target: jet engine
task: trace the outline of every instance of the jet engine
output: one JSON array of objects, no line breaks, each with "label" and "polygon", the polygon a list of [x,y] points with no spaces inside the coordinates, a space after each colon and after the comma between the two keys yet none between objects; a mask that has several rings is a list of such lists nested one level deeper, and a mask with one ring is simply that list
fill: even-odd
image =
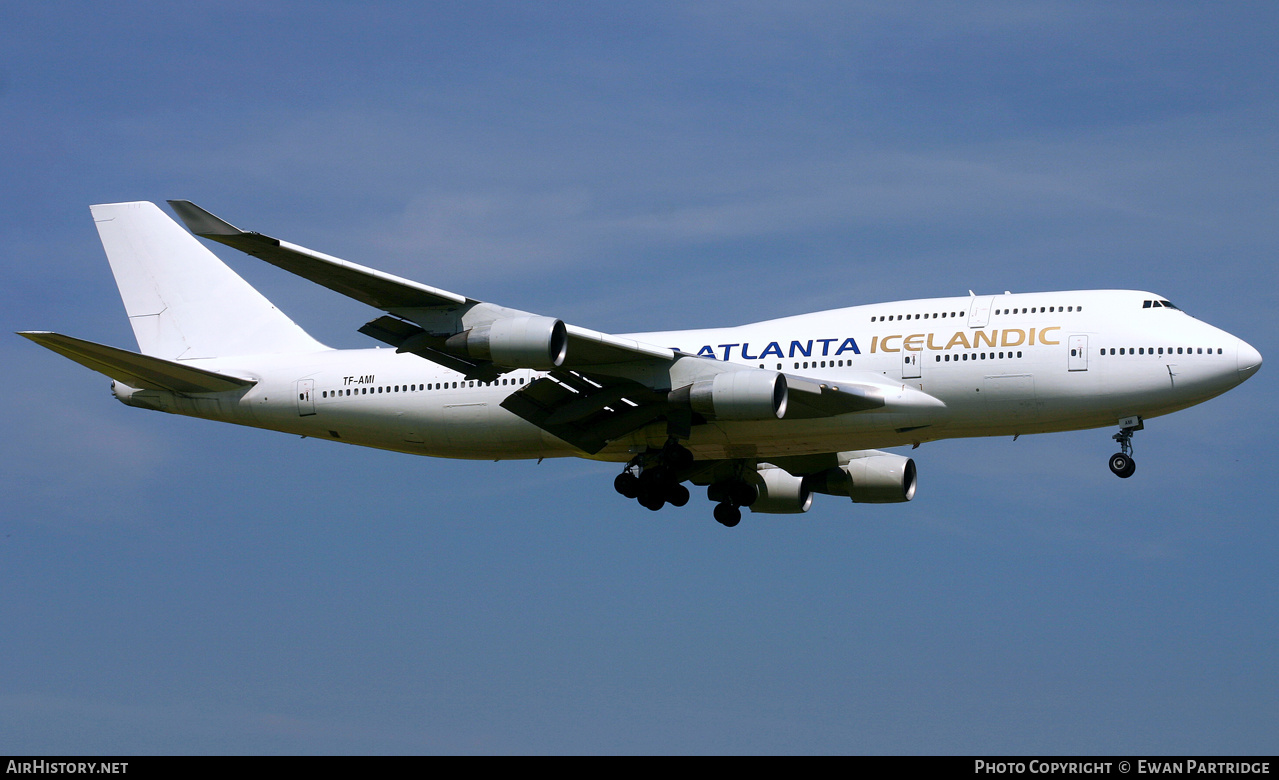
[{"label": "jet engine", "polygon": [[174,412],[174,394],[166,390],[145,389],[135,388],[122,382],[113,380],[110,385],[111,391],[115,398],[126,405],[150,410]]},{"label": "jet engine", "polygon": [[796,477],[779,468],[764,468],[757,471],[760,480],[756,485],[760,495],[750,507],[751,512],[774,514],[795,514],[807,512],[812,503],[812,493],[802,477]]},{"label": "jet engine", "polygon": [[788,391],[784,374],[772,371],[751,369],[736,371],[725,371],[670,392],[670,402],[690,407],[696,412],[710,419],[727,420],[754,420],[779,419],[784,416],[787,407]]},{"label": "jet engine", "polygon": [[849,496],[854,503],[892,503],[910,501],[915,494],[917,471],[912,458],[876,451],[856,454],[848,463],[805,477],[805,483],[812,491],[832,495]]},{"label": "jet engine", "polygon": [[538,369],[550,369],[562,365],[566,357],[568,344],[566,327],[562,321],[547,317],[531,315],[499,319],[487,324],[477,326],[449,337],[444,347],[455,354],[491,362],[503,366]]}]

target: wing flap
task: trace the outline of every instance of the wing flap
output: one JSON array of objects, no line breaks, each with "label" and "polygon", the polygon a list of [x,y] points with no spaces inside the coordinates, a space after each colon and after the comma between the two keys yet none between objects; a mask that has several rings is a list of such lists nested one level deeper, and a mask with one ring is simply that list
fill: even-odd
[{"label": "wing flap", "polygon": [[557,370],[507,397],[501,404],[505,409],[589,454],[597,454],[609,443],[661,417],[668,412],[662,395],[636,382],[586,377],[574,372]]},{"label": "wing flap", "polygon": [[167,360],[128,351],[51,332],[18,332],[24,337],[93,370],[132,387],[165,390],[186,394],[230,391],[254,385],[254,381],[217,373]]},{"label": "wing flap", "polygon": [[417,325],[391,316],[384,316],[363,325],[359,332],[395,347],[398,352],[408,352],[462,374],[469,379],[488,381],[498,378],[504,372],[492,364],[469,360],[443,351],[445,339],[428,333]]}]

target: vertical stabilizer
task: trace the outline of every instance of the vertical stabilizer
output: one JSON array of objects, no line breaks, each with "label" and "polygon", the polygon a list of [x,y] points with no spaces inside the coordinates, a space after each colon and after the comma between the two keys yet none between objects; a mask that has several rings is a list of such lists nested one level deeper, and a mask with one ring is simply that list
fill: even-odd
[{"label": "vertical stabilizer", "polygon": [[90,206],[141,353],[171,360],[242,355],[317,351],[325,349],[198,241],[151,202],[135,202]]}]

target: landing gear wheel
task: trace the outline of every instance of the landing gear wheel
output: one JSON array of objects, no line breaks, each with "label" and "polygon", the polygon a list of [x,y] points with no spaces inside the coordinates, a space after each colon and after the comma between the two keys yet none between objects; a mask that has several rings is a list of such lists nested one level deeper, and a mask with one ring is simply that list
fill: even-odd
[{"label": "landing gear wheel", "polygon": [[618,475],[615,479],[614,485],[617,492],[627,498],[632,499],[636,498],[639,494],[639,480],[635,475],[628,471]]},{"label": "landing gear wheel", "polygon": [[1129,456],[1123,453],[1116,453],[1109,458],[1109,466],[1112,472],[1117,476],[1125,479],[1131,477],[1135,471],[1135,461]]},{"label": "landing gear wheel", "polygon": [[1121,452],[1112,455],[1109,461],[1109,466],[1112,472],[1117,476],[1125,479],[1131,477],[1135,471],[1135,462],[1132,457],[1133,452],[1132,439],[1135,432],[1144,428],[1141,418],[1139,416],[1124,418],[1120,420],[1122,426],[1120,432],[1111,437],[1119,444]]},{"label": "landing gear wheel", "polygon": [[665,498],[667,502],[676,507],[682,507],[686,505],[690,498],[690,493],[687,487],[681,484],[675,483],[669,486],[666,493]]},{"label": "landing gear wheel", "polygon": [[695,459],[693,453],[681,445],[677,441],[672,440],[663,448],[662,455],[664,461],[667,467],[673,470],[680,471],[690,468],[693,464]]},{"label": "landing gear wheel", "polygon": [[646,508],[652,511],[658,511],[663,508],[666,502],[663,496],[657,493],[645,493],[640,495],[639,499],[639,503]]},{"label": "landing gear wheel", "polygon": [[735,505],[749,507],[753,505],[759,496],[759,492],[756,487],[744,481],[738,481],[731,484],[729,490],[730,501]]},{"label": "landing gear wheel", "polygon": [[716,505],[713,513],[716,521],[727,527],[734,527],[738,525],[741,519],[741,512],[739,508],[731,504],[725,503],[721,503]]}]

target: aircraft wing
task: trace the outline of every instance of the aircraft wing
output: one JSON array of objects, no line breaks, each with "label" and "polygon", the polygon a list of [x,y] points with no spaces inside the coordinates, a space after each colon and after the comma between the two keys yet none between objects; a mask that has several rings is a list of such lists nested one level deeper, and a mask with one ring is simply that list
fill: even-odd
[{"label": "aircraft wing", "polygon": [[[679,405],[668,393],[726,372],[757,370],[571,325],[553,319],[476,300],[333,257],[259,233],[241,230],[188,201],[171,199],[170,205],[193,233],[234,248],[387,313],[361,327],[359,332],[480,381],[492,381],[503,373],[520,368],[540,369],[548,373],[506,398],[502,407],[590,454],[600,452],[608,442],[664,417],[672,431],[686,431],[700,416]],[[874,374],[860,380],[835,383],[788,375],[783,378],[789,391],[786,418],[817,418],[891,407],[941,404],[920,392],[908,398]]]},{"label": "aircraft wing", "polygon": [[459,295],[365,267],[255,232],[242,231],[189,201],[170,199],[169,204],[194,234],[229,246],[373,307],[386,310],[395,309],[462,305],[476,302]]},{"label": "aircraft wing", "polygon": [[[692,425],[692,415],[680,418],[681,411],[668,402],[665,394],[635,380],[589,372],[557,369],[507,397],[502,403],[502,407],[589,454],[597,454],[612,440],[664,417],[678,425]],[[892,396],[894,390],[875,383],[874,375],[868,375],[867,381],[835,384],[817,382],[801,377],[785,375],[789,393],[785,419],[828,417],[883,408],[888,405],[899,410],[903,400]],[[919,392],[926,406],[936,400]],[[922,399],[912,398],[906,403],[918,403]],[[689,360],[709,360],[684,355]]]},{"label": "aircraft wing", "polygon": [[[400,341],[387,341],[400,349],[409,338],[418,337],[412,346],[425,348],[423,356],[438,363],[447,336],[494,321],[528,314],[482,302],[360,265],[255,232],[241,230],[185,199],[168,202],[194,234],[232,247],[330,289],[417,325],[417,330],[390,327],[386,317],[375,321],[361,331],[378,338],[391,333]],[[675,357],[673,350],[566,324],[567,352],[563,366],[567,368],[650,360],[669,361]],[[462,364],[455,361],[441,363],[456,370]],[[418,352],[413,347],[401,351]]]}]

